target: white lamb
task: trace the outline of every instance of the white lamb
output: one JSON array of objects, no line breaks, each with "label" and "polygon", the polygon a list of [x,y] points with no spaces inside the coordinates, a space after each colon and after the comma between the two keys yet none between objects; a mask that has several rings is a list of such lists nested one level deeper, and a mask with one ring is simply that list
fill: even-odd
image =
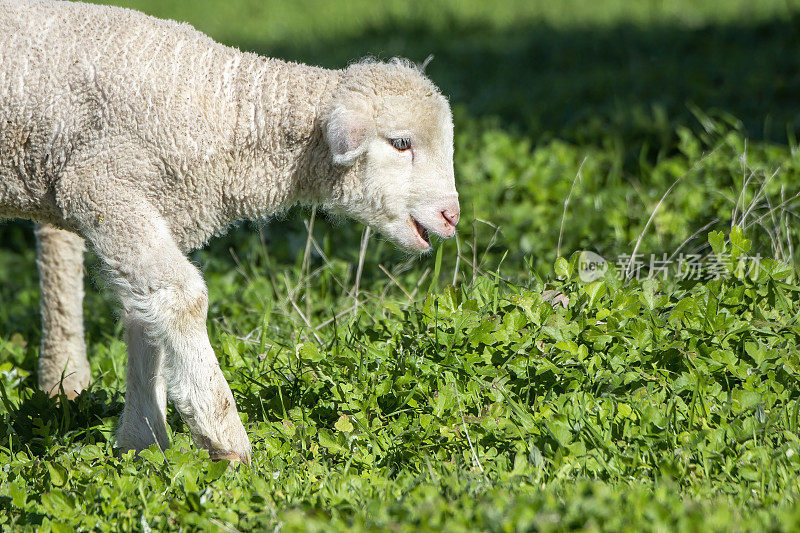
[{"label": "white lamb", "polygon": [[429,250],[428,231],[450,238],[460,215],[454,180],[452,120],[448,102],[420,71],[404,61],[359,63],[342,70],[328,70],[262,57],[220,45],[187,25],[152,18],[132,10],[70,2],[0,0],[0,218],[27,218],[41,223],[37,231],[42,304],[43,332],[39,378],[42,389],[57,393],[60,382],[70,396],[79,393],[90,381],[81,321],[83,238],[95,249],[123,306],[128,352],[126,402],[116,441],[123,450],[169,445],[164,414],[168,396],[185,420],[197,445],[208,449],[213,457],[250,462],[251,446],[206,333],[207,292],[201,273],[184,255],[240,219],[261,219],[296,202],[319,204],[372,225],[408,251]]}]

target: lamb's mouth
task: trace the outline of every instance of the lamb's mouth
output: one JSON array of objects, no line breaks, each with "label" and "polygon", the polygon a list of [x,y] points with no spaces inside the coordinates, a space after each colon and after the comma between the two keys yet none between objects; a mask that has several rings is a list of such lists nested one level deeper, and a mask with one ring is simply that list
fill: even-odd
[{"label": "lamb's mouth", "polygon": [[417,242],[421,249],[425,250],[429,248],[431,244],[428,232],[426,228],[412,216],[409,214],[411,225],[414,230],[415,235]]}]

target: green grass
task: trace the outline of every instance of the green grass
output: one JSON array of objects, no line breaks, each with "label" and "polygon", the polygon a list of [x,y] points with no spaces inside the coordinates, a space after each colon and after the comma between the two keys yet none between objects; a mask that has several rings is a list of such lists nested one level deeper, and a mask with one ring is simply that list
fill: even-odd
[{"label": "green grass", "polygon": [[[140,460],[113,455],[113,430],[123,402],[125,351],[113,300],[102,287],[99,264],[88,254],[87,339],[95,383],[75,401],[49,399],[35,389],[35,364],[41,335],[31,225],[8,222],[0,231],[0,523],[4,529],[105,530],[238,529],[329,530],[795,530],[800,524],[800,349],[800,288],[797,284],[798,102],[798,7],[790,2],[571,2],[433,3],[315,2],[135,2],[127,4],[157,15],[187,20],[224,42],[265,53],[335,67],[366,55],[437,56],[427,71],[450,97],[456,111],[456,169],[464,216],[458,239],[441,243],[436,254],[413,261],[374,235],[361,251],[363,227],[298,210],[267,225],[245,224],[191,257],[204,269],[211,297],[209,333],[254,445],[253,467],[226,468],[192,446],[178,415],[170,410],[173,448],[147,450]],[[679,280],[674,271],[656,280],[621,281],[615,268],[591,284],[579,279],[576,250],[593,250],[614,264],[635,249],[644,256],[681,253],[733,260],[718,279]],[[542,300],[543,290],[554,290],[570,298],[566,308]],[[760,253],[760,268],[746,273],[735,264]]]}]

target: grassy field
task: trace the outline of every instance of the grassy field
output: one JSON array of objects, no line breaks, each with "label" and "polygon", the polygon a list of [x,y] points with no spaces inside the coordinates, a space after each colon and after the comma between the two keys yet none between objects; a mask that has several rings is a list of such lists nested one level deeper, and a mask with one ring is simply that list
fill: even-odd
[{"label": "grassy field", "polygon": [[[244,224],[191,257],[204,269],[211,297],[209,333],[254,445],[253,467],[229,467],[194,449],[176,412],[170,411],[173,448],[144,452],[140,461],[113,455],[113,433],[125,385],[125,348],[113,298],[104,290],[97,261],[87,253],[86,327],[95,383],[73,402],[52,400],[36,390],[35,368],[41,332],[31,226],[20,222],[0,225],[0,524],[4,529],[79,530],[249,530],[540,531],[571,530],[788,531],[800,528],[800,286],[797,281],[800,162],[796,135],[800,128],[800,5],[791,1],[461,1],[384,3],[360,1],[260,2],[253,0],[159,2],[146,0],[123,3],[157,16],[186,20],[227,45],[336,68],[360,57],[402,55],[419,62],[435,54],[427,72],[451,99],[456,117],[456,171],[463,213],[458,239],[441,243],[434,255],[412,260],[355,222],[333,223],[322,214],[298,209],[268,224]],[[609,261],[604,276],[587,281],[579,250],[591,250]],[[631,253],[643,264],[637,279],[622,279]],[[705,265],[699,276],[681,276],[689,259]],[[670,261],[671,269],[658,273],[650,258]],[[542,291],[556,291],[563,306],[545,300]]]}]

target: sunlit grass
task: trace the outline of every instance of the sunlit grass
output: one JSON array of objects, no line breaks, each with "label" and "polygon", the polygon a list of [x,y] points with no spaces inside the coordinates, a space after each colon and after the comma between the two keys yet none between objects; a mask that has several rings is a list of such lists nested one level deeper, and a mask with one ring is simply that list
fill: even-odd
[{"label": "sunlit grass", "polygon": [[[457,239],[439,243],[437,254],[415,261],[355,222],[330,223],[321,210],[297,210],[268,224],[244,224],[190,257],[203,269],[210,293],[209,334],[254,444],[253,467],[226,468],[193,447],[176,412],[169,410],[173,448],[147,451],[138,459],[114,456],[113,435],[125,384],[125,350],[112,296],[104,291],[98,263],[87,253],[86,327],[95,383],[75,401],[49,399],[35,389],[39,332],[34,254],[29,225],[3,225],[0,242],[0,523],[4,529],[81,530],[488,530],[791,530],[798,525],[800,300],[796,283],[799,159],[791,127],[795,95],[792,2],[563,2],[150,2],[128,3],[149,13],[191,22],[217,39],[249,49],[335,66],[368,54],[437,55],[428,70],[456,106],[456,171],[463,212]],[[750,276],[732,268],[719,280],[664,279],[624,283],[612,275],[588,284],[576,272],[576,250],[597,251],[613,265],[625,254],[696,254],[708,262],[720,256],[760,256],[763,269]]]}]

